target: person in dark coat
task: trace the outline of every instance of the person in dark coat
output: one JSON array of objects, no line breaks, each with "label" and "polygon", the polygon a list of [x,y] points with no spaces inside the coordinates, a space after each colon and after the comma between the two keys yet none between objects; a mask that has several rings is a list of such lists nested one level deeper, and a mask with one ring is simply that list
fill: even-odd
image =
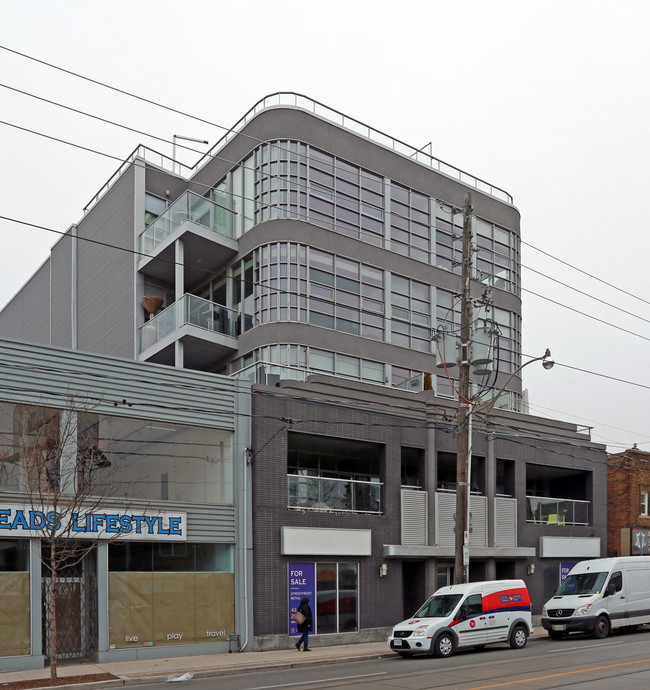
[{"label": "person in dark coat", "polygon": [[301,644],[304,643],[303,652],[311,651],[308,645],[308,637],[309,633],[313,628],[313,616],[308,597],[304,597],[301,601],[300,605],[297,610],[305,616],[305,619],[303,623],[297,625],[297,631],[303,634],[295,645],[299,652]]}]

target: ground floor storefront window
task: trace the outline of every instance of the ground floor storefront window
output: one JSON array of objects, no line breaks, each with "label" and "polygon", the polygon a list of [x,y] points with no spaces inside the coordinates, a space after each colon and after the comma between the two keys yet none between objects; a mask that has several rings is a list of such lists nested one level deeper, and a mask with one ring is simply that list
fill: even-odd
[{"label": "ground floor storefront window", "polygon": [[30,654],[30,585],[29,562],[29,540],[0,540],[0,656],[14,656]]},{"label": "ground floor storefront window", "polygon": [[304,563],[289,563],[289,595],[290,635],[298,635],[296,624],[291,621],[291,614],[295,613],[302,599],[308,596],[314,617],[314,626],[311,632],[318,634],[349,632],[359,631],[358,590],[358,563],[336,562]]},{"label": "ground floor storefront window", "polygon": [[109,545],[109,642],[112,649],[225,641],[235,630],[233,545],[190,543],[144,543],[128,542]]}]

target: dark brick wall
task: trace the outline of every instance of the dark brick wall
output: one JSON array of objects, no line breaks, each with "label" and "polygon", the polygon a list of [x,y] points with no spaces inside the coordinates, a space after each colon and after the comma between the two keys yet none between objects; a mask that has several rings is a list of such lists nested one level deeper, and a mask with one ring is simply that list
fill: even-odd
[{"label": "dark brick wall", "polygon": [[[253,464],[254,632],[255,636],[287,633],[287,563],[301,561],[297,556],[281,557],[281,527],[287,526],[358,529],[370,529],[372,534],[372,555],[368,557],[315,557],[305,554],[304,562],[349,561],[359,563],[359,620],[361,628],[379,627],[402,620],[403,614],[402,587],[402,568],[399,562],[388,562],[388,576],[379,578],[379,569],[383,561],[383,544],[400,544],[401,536],[400,463],[402,446],[426,448],[426,429],[424,421],[346,407],[256,393],[253,397],[254,434],[253,439]],[[287,510],[287,438],[293,431],[380,443],[384,447],[383,488],[383,515],[373,515]],[[293,424],[282,422],[282,418],[293,420]]]}]

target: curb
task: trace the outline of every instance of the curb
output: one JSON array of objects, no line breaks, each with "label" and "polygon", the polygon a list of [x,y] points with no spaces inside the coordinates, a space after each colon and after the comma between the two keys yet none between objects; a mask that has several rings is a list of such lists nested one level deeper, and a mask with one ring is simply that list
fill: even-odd
[{"label": "curb", "polygon": [[[361,660],[366,660],[386,658],[394,656],[394,653],[390,652],[375,652],[335,657],[314,657],[303,660],[267,662],[262,662],[252,665],[221,667],[210,669],[198,669],[194,671],[186,669],[193,673],[193,678],[208,678],[253,673],[265,670],[278,670],[309,666],[316,666],[340,664]],[[161,673],[139,675],[135,674],[121,678],[122,685],[102,685],[102,687],[118,687],[152,683],[165,682],[169,676],[182,673],[184,668],[170,673],[160,674]],[[76,685],[58,686],[65,689],[74,688],[82,688],[81,684]],[[117,681],[104,681],[109,684]]]}]

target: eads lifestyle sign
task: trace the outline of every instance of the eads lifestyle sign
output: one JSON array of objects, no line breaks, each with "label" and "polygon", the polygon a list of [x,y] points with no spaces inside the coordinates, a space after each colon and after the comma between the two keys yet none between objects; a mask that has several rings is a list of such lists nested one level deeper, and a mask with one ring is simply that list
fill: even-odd
[{"label": "eads lifestyle sign", "polygon": [[183,512],[155,512],[131,510],[69,511],[65,509],[58,511],[46,507],[42,509],[27,506],[0,504],[0,536],[29,537],[40,537],[45,532],[73,538],[154,540],[159,541],[187,541],[187,514]]}]

